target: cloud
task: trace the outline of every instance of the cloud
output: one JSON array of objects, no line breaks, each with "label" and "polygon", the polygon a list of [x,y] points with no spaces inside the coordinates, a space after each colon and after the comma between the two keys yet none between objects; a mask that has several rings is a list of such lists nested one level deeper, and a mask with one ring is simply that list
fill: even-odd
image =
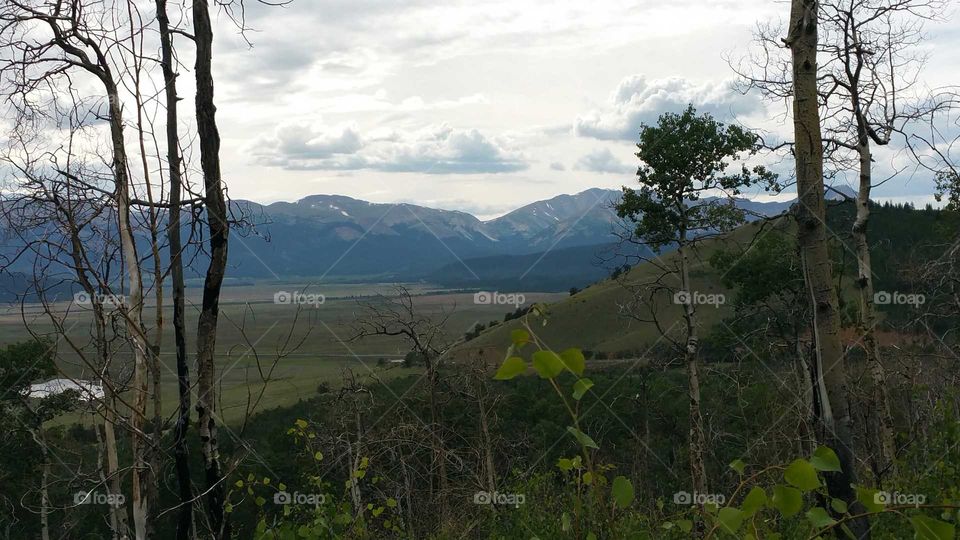
[{"label": "cloud", "polygon": [[634,168],[622,162],[607,148],[595,150],[581,157],[576,163],[574,167],[577,170],[596,172],[601,173],[628,174],[634,171]]},{"label": "cloud", "polygon": [[566,168],[562,163],[558,162],[552,162],[549,166],[551,170],[558,171],[564,171],[567,169]]},{"label": "cloud", "polygon": [[336,155],[354,154],[362,148],[363,144],[358,133],[352,128],[348,127],[333,133],[316,132],[306,125],[289,125],[277,130],[277,134],[274,146],[276,152],[286,158],[300,161],[307,160],[320,160],[330,158]]},{"label": "cloud", "polygon": [[344,128],[330,132],[317,131],[302,125],[289,125],[278,128],[273,136],[256,142],[253,150],[255,161],[261,164],[291,170],[355,170],[366,169],[390,172],[417,172],[427,174],[469,174],[513,172],[526,169],[528,165],[526,157],[506,141],[489,137],[474,129],[456,129],[445,125],[434,126],[411,132],[374,130],[362,138],[353,128]]},{"label": "cloud", "polygon": [[727,120],[742,115],[748,115],[761,109],[762,105],[757,97],[742,95],[733,88],[731,81],[697,83],[680,77],[648,81],[643,75],[633,75],[622,80],[609,97],[607,105],[577,118],[574,124],[574,133],[580,136],[604,140],[635,140],[643,124],[653,124],[663,112],[678,112],[691,103],[701,112],[709,113],[721,120]]}]

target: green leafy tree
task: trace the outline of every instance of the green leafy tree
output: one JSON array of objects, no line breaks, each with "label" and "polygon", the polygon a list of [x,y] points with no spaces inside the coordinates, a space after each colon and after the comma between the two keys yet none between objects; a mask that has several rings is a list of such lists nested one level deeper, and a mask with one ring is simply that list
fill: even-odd
[{"label": "green leafy tree", "polygon": [[[639,189],[624,188],[623,198],[617,206],[618,215],[634,223],[634,240],[658,253],[665,247],[676,247],[677,253],[674,264],[656,261],[663,272],[651,282],[642,285],[638,297],[649,309],[652,320],[666,338],[674,325],[666,326],[658,317],[655,300],[665,292],[678,304],[682,305],[683,329],[681,339],[670,339],[683,356],[687,370],[690,407],[689,456],[693,490],[706,493],[707,480],[704,459],[706,443],[700,401],[700,378],[697,360],[699,347],[696,307],[698,294],[692,289],[689,260],[699,242],[732,229],[746,221],[745,212],[735,205],[733,198],[746,188],[762,182],[769,188],[776,188],[776,175],[759,165],[749,168],[744,160],[761,150],[758,136],[739,126],[726,126],[707,114],[698,115],[692,104],[682,113],[667,113],[660,116],[657,126],[642,126],[636,156],[642,161],[637,172]],[[733,162],[739,162],[739,168],[732,167]]]}]

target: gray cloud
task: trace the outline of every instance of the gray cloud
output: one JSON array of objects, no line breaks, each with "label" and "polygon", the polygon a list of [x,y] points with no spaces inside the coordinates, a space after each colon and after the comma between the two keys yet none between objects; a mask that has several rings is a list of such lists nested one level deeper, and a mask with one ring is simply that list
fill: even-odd
[{"label": "gray cloud", "polygon": [[642,124],[654,124],[661,113],[668,112],[678,112],[691,103],[701,112],[707,112],[722,120],[728,120],[736,116],[750,114],[761,109],[762,105],[757,97],[742,95],[734,89],[730,81],[696,83],[683,78],[656,79],[649,82],[643,75],[634,75],[623,79],[610,97],[606,106],[577,118],[574,125],[574,133],[580,136],[606,140],[636,140]]},{"label": "gray cloud", "polygon": [[391,172],[416,172],[428,174],[468,174],[513,172],[526,169],[529,163],[523,154],[511,148],[508,143],[487,136],[475,129],[456,129],[444,125],[406,133],[394,131],[362,137],[350,127],[330,133],[317,132],[301,124],[280,127],[273,136],[256,142],[253,151],[257,163],[289,170],[352,170],[367,169]]},{"label": "gray cloud", "polygon": [[602,173],[623,174],[629,174],[636,169],[622,162],[607,148],[603,148],[594,150],[580,158],[575,165],[574,168],[578,170]]}]

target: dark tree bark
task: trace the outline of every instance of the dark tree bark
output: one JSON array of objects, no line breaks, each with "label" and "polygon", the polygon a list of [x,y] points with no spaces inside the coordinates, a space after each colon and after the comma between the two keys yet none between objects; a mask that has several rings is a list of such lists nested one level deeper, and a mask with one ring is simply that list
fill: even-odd
[{"label": "dark tree bark", "polygon": [[230,538],[230,533],[224,510],[225,491],[223,487],[215,413],[216,408],[215,369],[216,338],[219,310],[219,299],[227,261],[228,241],[227,211],[221,176],[219,157],[220,139],[215,117],[214,84],[212,73],[212,47],[213,37],[208,2],[204,0],[194,0],[192,6],[196,60],[195,66],[196,92],[195,104],[205,192],[205,204],[209,235],[209,263],[205,278],[201,309],[198,323],[197,386],[198,390],[197,405],[200,438],[204,463],[207,494],[207,512],[214,538]]},{"label": "dark tree bark", "polygon": [[172,38],[166,6],[166,0],[156,0],[157,16],[160,33],[162,67],[165,86],[166,112],[166,138],[169,175],[169,199],[170,207],[167,228],[170,258],[170,273],[172,281],[173,316],[178,384],[178,415],[174,433],[174,453],[180,505],[177,522],[177,540],[187,540],[193,536],[193,507],[188,445],[186,439],[190,421],[191,393],[186,349],[185,306],[185,289],[183,273],[180,206],[182,185],[181,162],[179,147],[177,111],[179,98],[176,87],[176,75],[174,71]]}]

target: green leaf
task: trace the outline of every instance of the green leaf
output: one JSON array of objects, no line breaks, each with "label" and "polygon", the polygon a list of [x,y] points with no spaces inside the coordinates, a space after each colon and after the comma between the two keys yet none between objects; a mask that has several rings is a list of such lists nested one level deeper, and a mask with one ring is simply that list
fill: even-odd
[{"label": "green leaf", "polygon": [[573,461],[568,458],[558,458],[558,467],[563,471],[570,471],[573,467]]},{"label": "green leaf", "polygon": [[595,533],[591,532],[590,531],[587,535],[586,539],[589,540],[597,540],[597,537]]},{"label": "green leaf", "polygon": [[831,507],[836,513],[841,514],[846,514],[848,511],[848,506],[846,502],[841,499],[833,498],[831,501]]},{"label": "green leaf", "polygon": [[775,485],[773,491],[772,504],[783,516],[788,518],[798,513],[801,509],[803,504],[802,493],[798,490],[789,486]]},{"label": "green leaf", "polygon": [[562,530],[566,532],[571,530],[571,520],[570,515],[566,512],[564,512],[561,517],[562,526]]},{"label": "green leaf", "polygon": [[823,528],[831,525],[837,522],[835,521],[823,507],[814,507],[806,512],[806,516],[815,528]]},{"label": "green leaf", "polygon": [[767,496],[765,490],[758,486],[754,486],[749,492],[741,504],[741,508],[747,516],[751,516],[766,505],[767,501]]},{"label": "green leaf", "polygon": [[621,508],[627,508],[634,499],[635,494],[631,481],[622,476],[616,476],[613,481],[611,491],[617,506]]},{"label": "green leaf", "polygon": [[691,520],[687,520],[683,519],[683,520],[676,520],[676,526],[682,530],[683,532],[688,533],[692,530],[693,526],[693,522]]},{"label": "green leaf", "polygon": [[238,488],[243,488],[244,486],[244,482],[241,478],[241,480],[237,480],[234,485]]},{"label": "green leaf", "polygon": [[841,471],[840,462],[838,457],[834,451],[828,447],[820,446],[814,452],[809,462],[815,468],[819,471],[824,471],[837,472]]},{"label": "green leaf", "polygon": [[584,473],[582,479],[583,477],[583,482],[588,485],[590,485],[593,483],[594,477],[593,473],[588,471],[589,472]]},{"label": "green leaf", "polygon": [[541,378],[548,379],[553,379],[563,371],[564,365],[559,355],[551,351],[542,350],[533,353],[533,365]]},{"label": "green leaf", "polygon": [[731,507],[725,507],[720,509],[717,518],[718,521],[725,531],[731,534],[735,534],[742,524],[744,519],[744,513],[739,509]]},{"label": "green leaf", "polygon": [[295,422],[296,426],[300,428],[301,429],[305,429],[309,425],[308,424],[305,420],[301,419],[297,419]]},{"label": "green leaf", "polygon": [[868,512],[879,512],[884,509],[884,505],[879,501],[877,496],[879,492],[879,490],[868,488],[856,487],[857,500],[865,507]]},{"label": "green leaf", "polygon": [[585,359],[580,349],[574,348],[570,348],[560,352],[560,357],[566,369],[579,376],[583,375],[585,368]]},{"label": "green leaf", "polygon": [[498,370],[494,377],[495,380],[509,380],[525,372],[527,368],[527,364],[522,358],[514,356],[506,359]]},{"label": "green leaf", "polygon": [[923,540],[953,540],[955,536],[955,528],[953,524],[944,522],[922,515],[917,515],[910,518],[911,523],[916,533],[916,538]]},{"label": "green leaf", "polygon": [[317,461],[322,461],[324,457],[322,452],[321,451],[317,451],[314,455],[314,459]]},{"label": "green leaf", "polygon": [[590,379],[586,378],[581,378],[574,383],[573,387],[574,389],[573,394],[573,398],[579,401],[594,384]]},{"label": "green leaf", "polygon": [[745,464],[741,459],[737,459],[729,464],[729,467],[737,472],[742,475],[745,469]]},{"label": "green leaf", "polygon": [[528,343],[530,339],[530,335],[526,330],[522,329],[516,329],[511,332],[511,339],[514,345],[518,347],[522,347]]},{"label": "green leaf", "polygon": [[790,484],[804,491],[811,491],[821,486],[816,470],[810,462],[802,459],[797,459],[786,468],[784,475],[785,480]]},{"label": "green leaf", "polygon": [[599,447],[592,438],[587,435],[579,430],[571,426],[567,426],[567,431],[573,435],[577,440],[581,446],[588,448],[598,449]]},{"label": "green leaf", "polygon": [[225,504],[224,508],[224,512],[227,513],[232,513],[233,509],[233,505],[229,502]]},{"label": "green leaf", "polygon": [[386,506],[390,508],[394,508],[398,505],[397,501],[393,498],[388,498],[386,501]]}]

